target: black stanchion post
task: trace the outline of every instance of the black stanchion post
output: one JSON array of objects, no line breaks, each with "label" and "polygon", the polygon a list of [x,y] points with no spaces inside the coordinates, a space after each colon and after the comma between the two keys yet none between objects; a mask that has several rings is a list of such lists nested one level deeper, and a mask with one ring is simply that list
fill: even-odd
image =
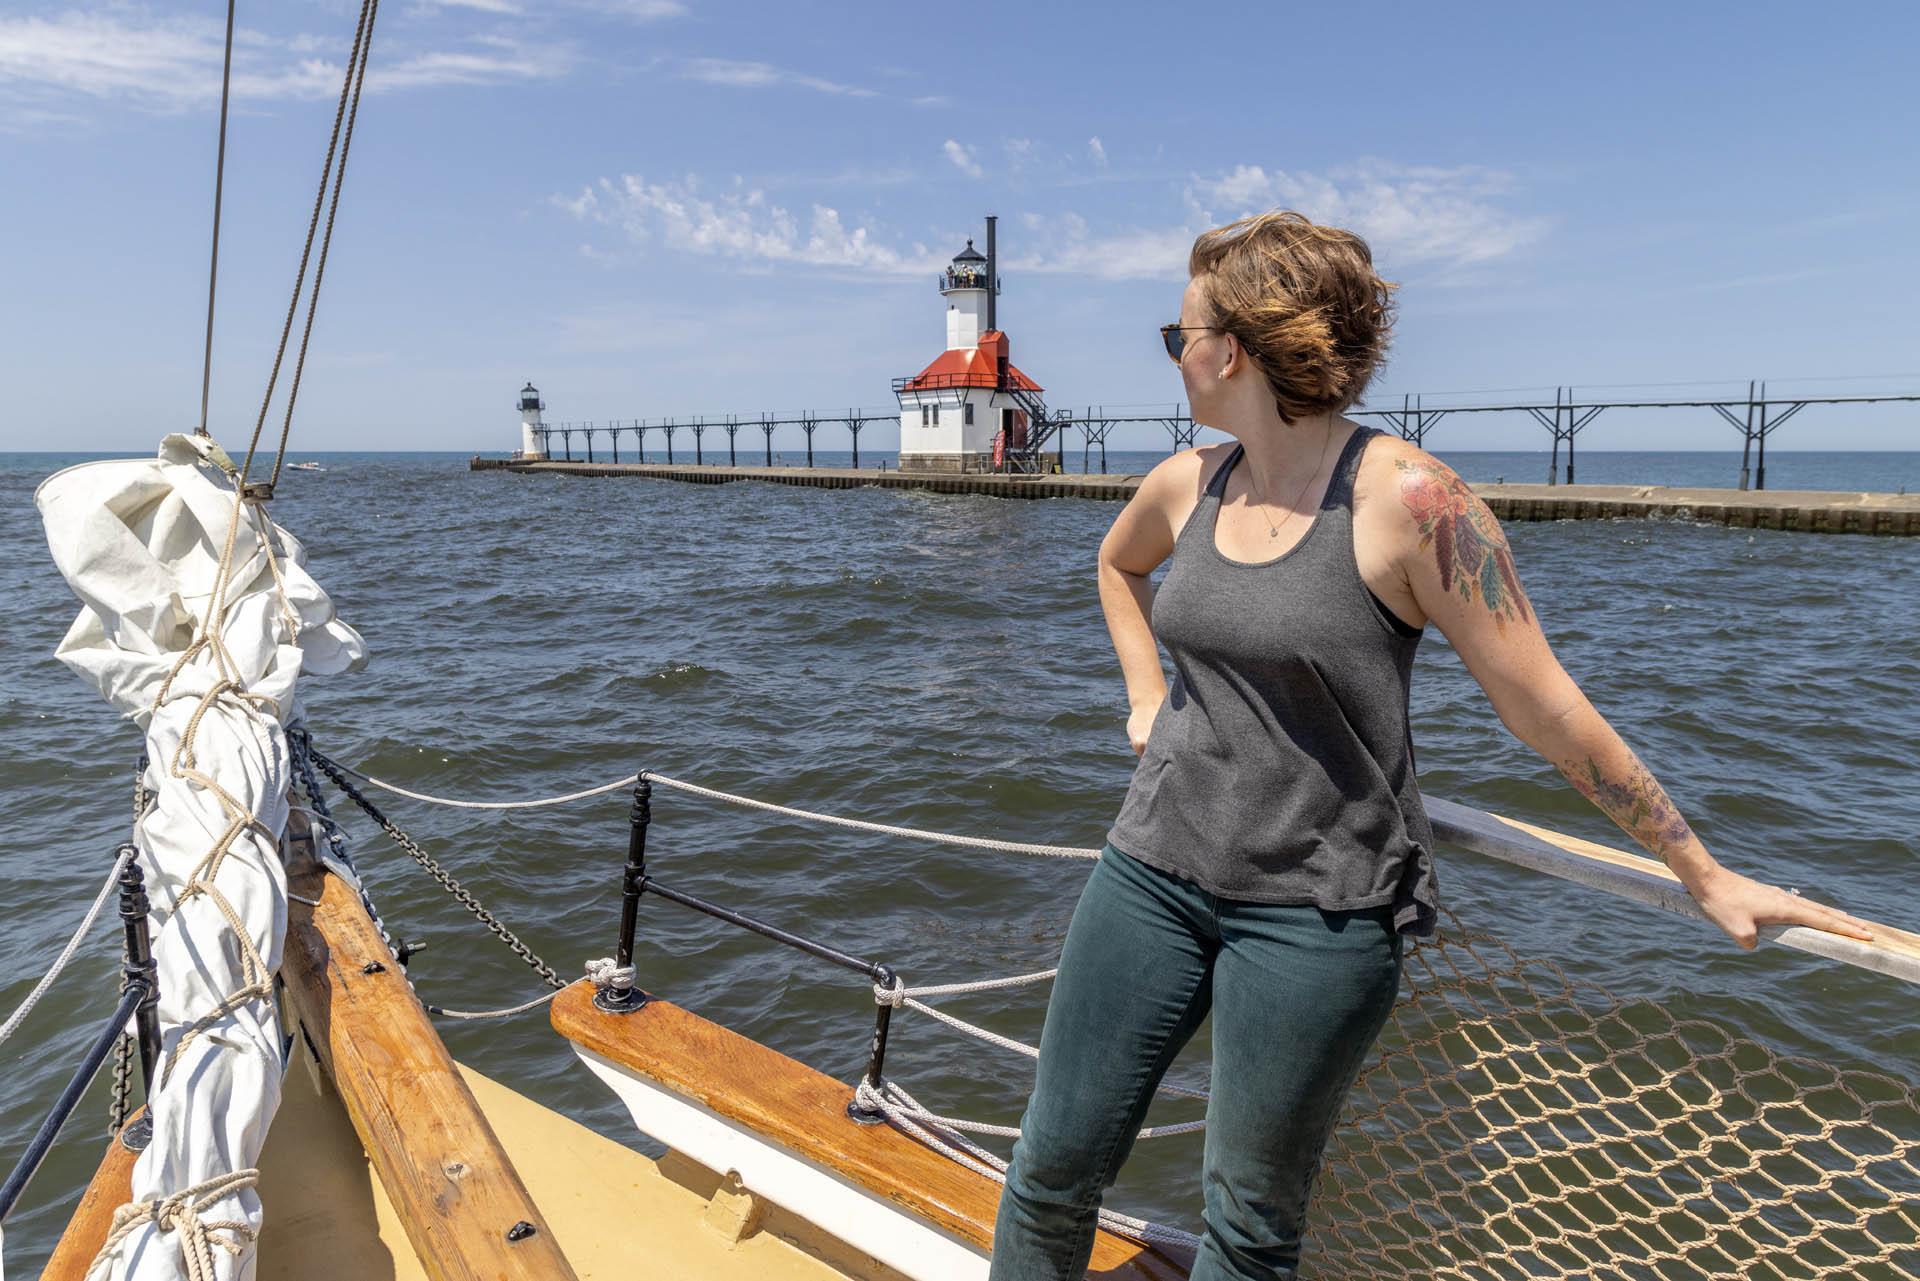
[{"label": "black stanchion post", "polygon": [[[651,783],[642,772],[635,786],[630,814],[629,849],[623,872],[621,920],[615,958],[615,966],[625,969],[632,967],[639,905],[646,883],[645,846],[650,820]],[[629,1013],[640,1008],[646,1001],[636,982],[623,987],[602,987],[595,995],[594,1004],[607,1012]]]},{"label": "black stanchion post", "polygon": [[[885,1002],[878,1002],[865,1081],[877,1095],[882,1089],[883,1072],[893,1006]],[[856,1100],[849,1102],[846,1111],[850,1118],[863,1124],[877,1124],[885,1120],[884,1113],[863,1107]],[[876,987],[889,991],[895,985],[896,976],[890,967],[881,964],[874,966],[872,973]]]},{"label": "black stanchion post", "polygon": [[0,1183],[0,1220],[4,1220],[12,1210],[52,1146],[64,1122],[73,1112],[89,1084],[111,1052],[134,1008],[149,995],[143,981],[123,993],[113,1015],[92,1042],[80,1064],[12,1170]]}]

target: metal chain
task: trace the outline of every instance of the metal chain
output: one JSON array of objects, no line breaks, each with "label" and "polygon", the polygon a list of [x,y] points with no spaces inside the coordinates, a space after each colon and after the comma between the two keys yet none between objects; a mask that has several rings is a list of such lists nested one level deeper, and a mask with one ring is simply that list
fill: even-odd
[{"label": "metal chain", "polygon": [[295,726],[288,731],[290,761],[313,816],[318,819],[334,859],[342,865],[357,872],[357,867],[342,833],[334,819],[313,769],[313,752],[308,732],[302,727]]},{"label": "metal chain", "polygon": [[310,757],[344,793],[384,830],[388,837],[431,876],[456,900],[539,975],[548,986],[557,990],[567,986],[558,974],[491,913],[437,861],[363,795],[330,759],[316,752],[309,752]]},{"label": "metal chain", "polygon": [[116,1043],[113,1060],[108,1132],[109,1136],[118,1135],[125,1124],[129,1110],[132,1057],[135,1042],[131,1035],[122,1035]]},{"label": "metal chain", "polygon": [[[129,1034],[121,1037],[115,1045],[109,1111],[109,1135],[118,1134],[125,1122],[129,1109],[132,1055],[136,1040]],[[136,829],[154,799],[153,794],[146,789],[144,776],[149,763],[149,756],[143,751],[138,758],[135,770],[133,820]],[[124,994],[127,979],[123,968],[120,991]]]},{"label": "metal chain", "polygon": [[323,833],[334,860],[354,873],[359,885],[361,903],[390,952],[400,961],[401,951],[358,871],[343,831],[333,817],[313,767],[313,753],[309,734],[302,724],[288,728],[289,758],[301,791],[306,799],[308,811]]}]

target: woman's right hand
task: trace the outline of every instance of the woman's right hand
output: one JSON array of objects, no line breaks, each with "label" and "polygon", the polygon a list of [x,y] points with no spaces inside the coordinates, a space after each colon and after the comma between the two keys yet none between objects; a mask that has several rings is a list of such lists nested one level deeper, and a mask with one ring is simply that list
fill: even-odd
[{"label": "woman's right hand", "polygon": [[1151,728],[1164,699],[1164,694],[1161,699],[1136,706],[1130,712],[1127,723],[1127,731],[1132,749],[1137,756],[1143,752],[1148,740]]}]

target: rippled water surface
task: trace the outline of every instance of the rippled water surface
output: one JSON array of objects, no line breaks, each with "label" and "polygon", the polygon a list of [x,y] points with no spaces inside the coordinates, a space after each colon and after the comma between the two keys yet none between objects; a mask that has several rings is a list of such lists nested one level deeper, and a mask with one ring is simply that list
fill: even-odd
[{"label": "rippled water surface", "polygon": [[[371,646],[367,672],[303,686],[319,747],[370,772],[444,795],[499,799],[567,792],[644,768],[779,802],[925,828],[1097,847],[1130,779],[1123,688],[1097,599],[1092,560],[1114,504],[472,473],[450,456],[329,456],[326,474],[290,474],[273,514],[309,545],[311,570]],[[1517,564],[1562,663],[1657,774],[1722,861],[1910,928],[1918,926],[1920,542],[1601,520],[1509,526]],[[917,984],[1008,974],[1051,965],[1087,866],[917,843],[793,822],[660,790],[649,851],[660,878],[893,965]],[[17,1004],[77,919],[125,833],[138,735],[50,656],[76,605],[48,559],[30,493],[62,458],[0,456],[0,1014]],[[1745,954],[1706,928],[1443,848],[1441,899],[1465,921],[1625,996],[1647,996],[1786,1048],[1913,1078],[1920,1075],[1912,989],[1773,947]],[[617,793],[564,808],[498,814],[393,803],[389,811],[563,973],[612,950],[627,798]],[[850,1082],[862,1066],[873,1003],[857,977],[657,899],[641,912],[641,979],[650,989]],[[1442,636],[1428,628],[1413,687],[1414,727],[1425,792],[1621,846],[1620,832],[1505,730]],[[538,994],[537,981],[363,821],[354,821],[361,861],[391,928],[432,945],[411,964],[421,994],[449,1007],[498,1007]],[[69,977],[0,1055],[0,1150],[10,1164],[113,999],[115,944],[103,924]],[[457,1057],[623,1140],[631,1123],[537,1015],[441,1028]],[[1011,1124],[1030,1086],[1030,1067],[909,1014],[897,1022],[890,1067],[926,1104]],[[6,1231],[12,1268],[31,1273],[99,1155],[107,1096],[100,1081]],[[1112,1203],[1194,1225],[1200,1140],[1196,1135],[1141,1146]],[[1880,489],[1917,469],[1910,455],[1805,455],[1819,482],[1770,457],[1769,484]],[[953,1005],[1010,1036],[1038,1036],[1044,988]],[[1634,474],[1580,478],[1724,484],[1735,454],[1668,476],[1645,454]],[[1544,455],[1450,458],[1471,479],[1532,478]],[[1205,1032],[1175,1067],[1178,1080],[1205,1079]],[[1112,470],[1145,470],[1153,456],[1113,454]]]}]

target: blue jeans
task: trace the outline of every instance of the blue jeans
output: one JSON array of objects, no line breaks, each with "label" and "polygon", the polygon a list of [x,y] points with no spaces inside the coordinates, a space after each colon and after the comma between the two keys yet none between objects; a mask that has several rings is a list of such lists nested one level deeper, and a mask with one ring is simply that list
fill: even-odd
[{"label": "blue jeans", "polygon": [[1100,1202],[1130,1151],[1162,1075],[1211,1011],[1213,1070],[1203,1161],[1204,1233],[1191,1275],[1193,1281],[1295,1277],[1311,1186],[1336,1117],[1398,995],[1404,939],[1392,929],[1389,907],[1344,911],[1223,899],[1107,845],[1090,875],[1069,926],[1043,1029],[1035,1088],[1022,1119],[996,1221],[990,1281],[1078,1281],[1088,1265]]}]

